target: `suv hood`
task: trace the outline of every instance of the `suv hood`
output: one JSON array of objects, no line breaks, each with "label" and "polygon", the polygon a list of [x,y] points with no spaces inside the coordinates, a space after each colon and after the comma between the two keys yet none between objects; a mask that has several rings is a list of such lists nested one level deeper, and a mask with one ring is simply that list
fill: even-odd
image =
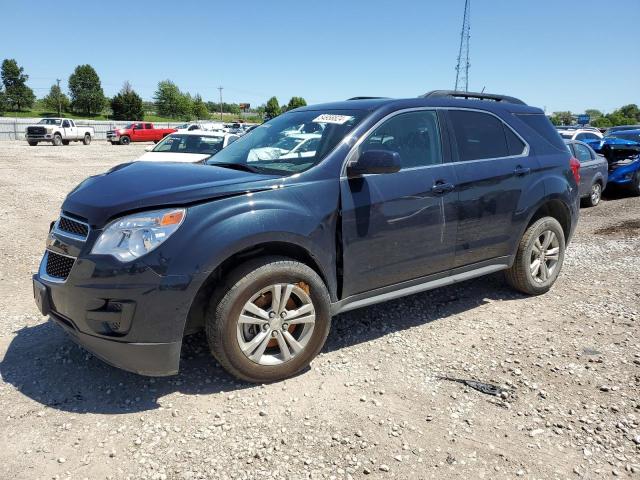
[{"label": "suv hood", "polygon": [[208,165],[146,162],[134,162],[117,166],[103,174],[87,178],[68,194],[62,206],[64,211],[87,219],[92,226],[100,228],[109,220],[125,212],[168,206],[182,205],[252,191],[270,188],[277,176],[258,174]]}]

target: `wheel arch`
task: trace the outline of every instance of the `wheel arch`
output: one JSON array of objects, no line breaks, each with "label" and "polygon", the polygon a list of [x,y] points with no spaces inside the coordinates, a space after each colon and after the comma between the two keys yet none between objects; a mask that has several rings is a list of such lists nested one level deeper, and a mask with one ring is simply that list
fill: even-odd
[{"label": "wheel arch", "polygon": [[280,256],[287,257],[305,264],[316,272],[325,284],[333,301],[335,297],[335,279],[321,267],[321,263],[313,253],[300,244],[284,240],[275,240],[271,241],[265,241],[240,249],[229,256],[212,270],[198,289],[188,313],[184,330],[185,334],[194,333],[204,328],[204,320],[206,311],[212,296],[216,295],[216,291],[223,283],[226,276],[238,266],[251,259],[269,256]]}]

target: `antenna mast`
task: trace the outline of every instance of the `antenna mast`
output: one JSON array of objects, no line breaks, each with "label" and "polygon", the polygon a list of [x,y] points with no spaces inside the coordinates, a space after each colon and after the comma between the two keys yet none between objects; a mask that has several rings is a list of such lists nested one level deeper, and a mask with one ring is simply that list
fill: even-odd
[{"label": "antenna mast", "polygon": [[465,0],[465,6],[460,40],[459,53],[457,58],[455,87],[454,90],[459,91],[468,91],[468,76],[470,64],[469,61],[470,24],[470,0]]}]

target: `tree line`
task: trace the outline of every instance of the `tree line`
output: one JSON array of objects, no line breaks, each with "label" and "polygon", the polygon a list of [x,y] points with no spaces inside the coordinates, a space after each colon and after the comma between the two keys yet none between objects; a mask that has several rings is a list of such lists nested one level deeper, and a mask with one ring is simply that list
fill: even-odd
[{"label": "tree line", "polygon": [[[606,114],[596,109],[587,109],[584,113],[590,117],[589,124],[594,127],[605,128],[621,125],[629,125],[640,124],[640,108],[635,104],[629,104],[619,108],[608,114]],[[569,111],[563,112],[555,112],[550,118],[554,125],[572,125],[576,115]]]},{"label": "tree line", "polygon": [[[159,82],[153,97],[154,102],[144,102],[128,81],[125,82],[119,92],[111,98],[106,97],[102,88],[101,81],[96,71],[91,65],[86,64],[77,66],[68,79],[68,95],[59,87],[59,82],[52,85],[48,94],[41,99],[43,107],[59,116],[66,112],[71,112],[89,116],[94,116],[102,113],[106,107],[111,107],[111,118],[115,120],[144,120],[145,112],[152,108],[161,116],[183,120],[204,120],[216,115],[221,111],[237,115],[241,113],[240,105],[232,103],[205,102],[199,93],[193,95],[183,91],[172,81],[168,79]],[[36,102],[36,97],[33,91],[27,84],[29,77],[15,59],[4,59],[1,69],[0,102],[0,113],[30,110]],[[267,103],[254,109],[257,114],[270,119],[288,110],[306,105],[305,98],[293,96],[287,104],[280,106],[276,97],[272,97]]]}]

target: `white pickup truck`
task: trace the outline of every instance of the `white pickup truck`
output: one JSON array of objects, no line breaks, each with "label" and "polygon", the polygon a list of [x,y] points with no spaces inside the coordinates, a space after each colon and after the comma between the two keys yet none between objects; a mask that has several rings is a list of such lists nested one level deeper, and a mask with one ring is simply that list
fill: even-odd
[{"label": "white pickup truck", "polygon": [[67,145],[72,141],[82,141],[84,145],[89,145],[94,135],[94,129],[91,127],[82,127],[76,126],[74,121],[70,119],[60,118],[44,118],[34,125],[30,125],[26,127],[25,134],[26,139],[30,146],[35,146],[40,142],[49,142],[56,146]]}]

